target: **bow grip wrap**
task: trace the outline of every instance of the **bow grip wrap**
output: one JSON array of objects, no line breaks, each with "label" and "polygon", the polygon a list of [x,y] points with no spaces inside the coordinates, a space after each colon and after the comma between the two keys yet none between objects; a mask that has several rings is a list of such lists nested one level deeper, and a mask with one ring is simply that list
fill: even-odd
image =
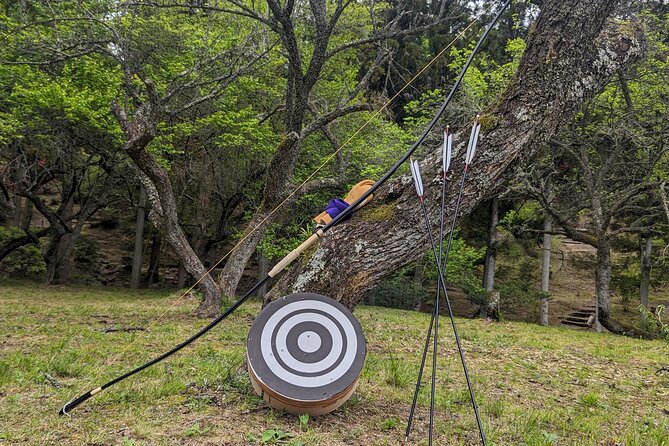
[{"label": "bow grip wrap", "polygon": [[102,391],[101,387],[92,390],[66,403],[63,407],[59,412],[59,415],[66,415],[70,411],[96,394]]},{"label": "bow grip wrap", "polygon": [[287,255],[281,261],[276,264],[268,274],[269,277],[274,277],[282,271],[286,267],[291,263],[303,252],[310,246],[320,237],[325,233],[320,229],[313,234],[301,244]]}]

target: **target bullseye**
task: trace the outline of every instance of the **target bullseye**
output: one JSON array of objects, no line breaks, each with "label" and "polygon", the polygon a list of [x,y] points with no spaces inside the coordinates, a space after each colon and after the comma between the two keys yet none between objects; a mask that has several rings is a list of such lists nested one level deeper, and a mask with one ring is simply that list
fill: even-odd
[{"label": "target bullseye", "polygon": [[321,344],[321,340],[317,333],[310,331],[305,331],[298,336],[297,342],[300,349],[306,353],[312,353],[316,351],[320,348]]},{"label": "target bullseye", "polygon": [[271,303],[257,317],[249,332],[247,352],[249,371],[254,389],[273,407],[296,413],[323,414],[335,409],[345,402],[355,389],[364,361],[366,350],[364,335],[359,323],[343,305],[325,296],[309,293],[300,293],[290,295]]}]

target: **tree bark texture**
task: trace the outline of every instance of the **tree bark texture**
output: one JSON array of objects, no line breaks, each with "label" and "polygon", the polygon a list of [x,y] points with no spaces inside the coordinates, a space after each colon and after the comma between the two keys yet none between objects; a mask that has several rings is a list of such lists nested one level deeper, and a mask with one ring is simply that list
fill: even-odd
[{"label": "tree bark texture", "polygon": [[541,290],[543,294],[541,300],[541,310],[540,321],[541,325],[548,326],[549,320],[549,290],[550,276],[551,254],[552,249],[551,244],[552,219],[549,213],[547,211],[544,216],[544,228],[542,252],[542,261]]},{"label": "tree bark texture", "polygon": [[135,234],[130,287],[133,289],[137,289],[140,287],[143,246],[144,246],[143,237],[145,222],[146,190],[140,181],[140,183],[136,222]]},{"label": "tree bark texture", "polygon": [[[561,124],[571,119],[584,103],[598,93],[614,74],[643,55],[645,46],[641,29],[636,26],[622,26],[606,21],[618,2],[613,0],[553,0],[545,2],[532,32],[528,37],[527,46],[516,76],[498,102],[481,117],[482,128],[478,154],[469,170],[460,214],[453,216],[454,203],[463,169],[464,142],[468,128],[456,135],[457,144],[454,155],[453,177],[448,186],[445,214],[447,228],[453,218],[460,219],[471,211],[478,202],[492,195],[512,174],[512,168],[527,160],[555,134]],[[286,291],[303,291],[318,292],[335,298],[350,308],[355,307],[373,285],[393,272],[422,256],[428,247],[419,207],[410,176],[404,175],[387,183],[377,192],[371,205],[359,211],[353,219],[330,231],[310,258],[306,258],[282,278],[272,292],[275,297]],[[426,189],[426,203],[432,222],[438,221],[441,168],[440,149],[436,149],[420,163]]]},{"label": "tree bark texture", "polygon": [[[648,235],[641,247],[640,276],[640,304],[649,310],[649,291],[651,268],[652,236]],[[641,317],[642,323],[646,322],[643,314]]]}]

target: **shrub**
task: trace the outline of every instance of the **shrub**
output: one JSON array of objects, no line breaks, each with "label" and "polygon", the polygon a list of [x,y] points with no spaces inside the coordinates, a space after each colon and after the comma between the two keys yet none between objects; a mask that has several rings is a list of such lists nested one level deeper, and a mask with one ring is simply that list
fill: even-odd
[{"label": "shrub", "polygon": [[429,298],[427,290],[419,284],[416,284],[412,279],[402,275],[398,275],[383,281],[373,288],[369,293],[368,303],[378,306],[403,309],[415,309],[420,302]]},{"label": "shrub", "polygon": [[614,289],[620,298],[621,304],[625,312],[629,311],[630,302],[639,295],[639,276],[635,273],[621,273],[612,279],[612,284]]},{"label": "shrub", "polygon": [[669,322],[664,322],[664,317],[666,313],[666,307],[663,305],[659,305],[656,309],[654,313],[652,312],[642,305],[640,305],[639,310],[644,317],[646,324],[646,329],[651,332],[659,335],[666,340],[669,341]]},{"label": "shrub", "polygon": [[[45,271],[46,267],[39,246],[33,244],[29,244],[18,248],[2,260],[1,265],[0,272],[12,277],[36,277]],[[23,231],[17,228],[11,227],[0,227],[0,244],[3,244],[9,240],[24,235]]]}]

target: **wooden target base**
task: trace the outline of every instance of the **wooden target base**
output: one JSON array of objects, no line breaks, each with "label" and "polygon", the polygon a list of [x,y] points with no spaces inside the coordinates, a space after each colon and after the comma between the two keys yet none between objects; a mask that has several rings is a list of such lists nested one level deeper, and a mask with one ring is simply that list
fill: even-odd
[{"label": "wooden target base", "polygon": [[325,296],[309,293],[299,293],[287,296],[271,303],[258,315],[250,330],[247,343],[247,359],[250,378],[255,391],[272,407],[297,414],[307,413],[313,416],[325,414],[341,406],[352,394],[356,387],[366,354],[365,338],[360,325],[350,311],[338,302]]}]

